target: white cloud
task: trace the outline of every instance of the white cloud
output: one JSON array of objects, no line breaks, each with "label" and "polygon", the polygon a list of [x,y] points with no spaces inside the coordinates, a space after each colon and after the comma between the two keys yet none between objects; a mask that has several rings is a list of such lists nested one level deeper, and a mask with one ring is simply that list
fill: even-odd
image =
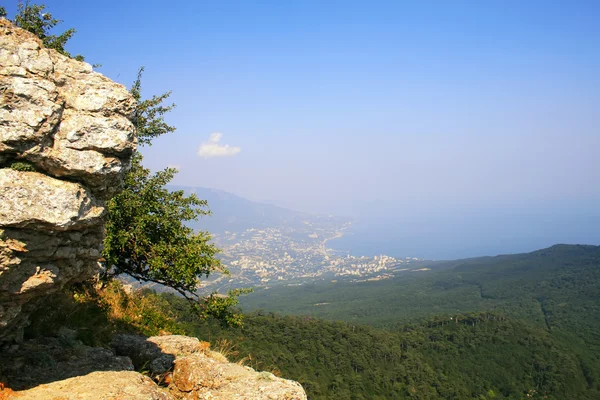
[{"label": "white cloud", "polygon": [[201,144],[198,151],[198,155],[202,157],[213,157],[232,156],[238,154],[241,150],[241,148],[236,146],[231,146],[227,144],[221,144],[219,143],[223,135],[218,132],[214,132],[216,133],[212,133],[208,141]]}]

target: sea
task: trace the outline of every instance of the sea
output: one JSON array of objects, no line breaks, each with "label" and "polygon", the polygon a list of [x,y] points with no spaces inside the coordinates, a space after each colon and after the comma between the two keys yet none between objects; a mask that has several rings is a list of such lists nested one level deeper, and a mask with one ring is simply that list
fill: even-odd
[{"label": "sea", "polygon": [[585,244],[600,245],[600,218],[585,216],[528,216],[521,215],[513,217],[507,216],[452,219],[433,221],[421,221],[399,218],[358,219],[340,238],[333,239],[327,242],[327,247],[341,254],[350,254],[356,256],[369,256],[386,255],[398,258],[413,257],[429,260],[447,260],[474,257],[529,252],[561,243],[570,244]]}]

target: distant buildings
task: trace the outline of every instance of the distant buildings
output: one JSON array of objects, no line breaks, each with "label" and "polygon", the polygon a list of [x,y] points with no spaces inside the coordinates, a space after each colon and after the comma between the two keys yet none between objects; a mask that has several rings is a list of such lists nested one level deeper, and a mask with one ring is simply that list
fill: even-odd
[{"label": "distant buildings", "polygon": [[398,259],[383,254],[373,257],[345,255],[340,257],[326,247],[327,240],[342,236],[343,231],[349,224],[338,226],[321,226],[318,221],[305,224],[299,230],[286,227],[281,228],[249,229],[243,232],[226,232],[219,244],[223,251],[222,261],[232,274],[226,280],[216,279],[206,285],[263,286],[270,282],[302,281],[328,277],[348,277],[352,279],[377,280],[391,278],[398,265],[403,265],[419,259],[413,258]]}]

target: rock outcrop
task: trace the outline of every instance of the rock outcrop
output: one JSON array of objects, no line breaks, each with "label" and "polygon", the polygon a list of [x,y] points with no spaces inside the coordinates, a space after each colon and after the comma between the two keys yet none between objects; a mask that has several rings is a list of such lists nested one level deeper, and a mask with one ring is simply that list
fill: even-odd
[{"label": "rock outcrop", "polygon": [[306,395],[301,385],[297,382],[280,378],[268,372],[257,372],[250,367],[230,362],[222,355],[209,349],[209,344],[195,338],[176,335],[157,336],[148,338],[130,335],[117,335],[113,341],[113,346],[119,355],[128,356],[133,360],[134,366],[139,367],[141,362],[159,381],[165,383],[172,398],[187,400],[205,399],[284,400],[306,400]]},{"label": "rock outcrop", "polygon": [[[22,341],[22,329],[37,301],[69,284],[89,278],[95,273],[102,248],[106,202],[118,192],[135,148],[134,129],[130,119],[136,103],[125,88],[92,71],[91,65],[70,59],[44,47],[37,37],[0,18],[0,399],[148,399],[163,400],[186,399],[267,399],[306,400],[306,395],[300,384],[229,362],[221,354],[210,351],[208,344],[189,337],[169,336],[146,338],[128,335],[115,336],[112,349],[87,347],[77,340],[77,332],[63,328],[57,337]],[[148,371],[148,376],[137,373],[134,369]]]},{"label": "rock outcrop", "polygon": [[36,299],[47,295],[68,284],[88,278],[95,273],[102,248],[105,202],[118,191],[135,147],[134,129],[130,119],[136,103],[125,87],[93,71],[89,64],[71,59],[44,47],[35,35],[15,27],[8,20],[0,19],[0,341],[18,338]]},{"label": "rock outcrop", "polygon": [[[130,399],[189,400],[209,399],[280,400],[306,400],[306,394],[299,383],[277,377],[269,372],[257,372],[249,367],[229,362],[222,354],[210,350],[208,343],[189,337],[174,335],[147,338],[131,335],[118,335],[112,343],[117,355],[106,349],[91,348],[64,337],[61,343],[68,345],[60,352],[58,342],[54,339],[30,343],[6,355],[13,366],[0,373],[13,389],[21,389],[4,397],[22,400],[53,399]],[[18,369],[19,360],[34,356],[38,361],[36,367]],[[147,376],[131,371],[132,368],[143,369]],[[89,368],[96,362],[96,371]]]}]

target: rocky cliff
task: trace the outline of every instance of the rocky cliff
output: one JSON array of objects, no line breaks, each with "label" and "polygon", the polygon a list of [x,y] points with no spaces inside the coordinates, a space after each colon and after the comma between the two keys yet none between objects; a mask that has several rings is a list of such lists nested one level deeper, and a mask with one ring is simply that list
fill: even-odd
[{"label": "rocky cliff", "polygon": [[134,128],[129,118],[134,110],[135,101],[124,87],[93,71],[89,64],[76,61],[44,47],[35,35],[13,26],[5,18],[0,21],[0,340],[17,339],[30,311],[38,298],[45,296],[68,284],[88,278],[96,271],[102,244],[105,203],[119,188],[135,147]]},{"label": "rocky cliff", "polygon": [[[273,399],[306,400],[306,395],[300,384],[229,362],[221,354],[209,351],[209,345],[194,338],[179,336],[144,337],[124,335],[114,337],[112,349],[87,347],[77,340],[77,332],[62,328],[58,336],[22,341],[22,330],[37,302],[69,284],[87,279],[97,272],[97,264],[102,248],[106,201],[118,192],[135,147],[134,129],[130,119],[135,103],[126,88],[93,71],[90,65],[70,59],[44,47],[37,37],[0,18],[0,370],[0,399]],[[145,376],[133,369],[148,371]]]}]

